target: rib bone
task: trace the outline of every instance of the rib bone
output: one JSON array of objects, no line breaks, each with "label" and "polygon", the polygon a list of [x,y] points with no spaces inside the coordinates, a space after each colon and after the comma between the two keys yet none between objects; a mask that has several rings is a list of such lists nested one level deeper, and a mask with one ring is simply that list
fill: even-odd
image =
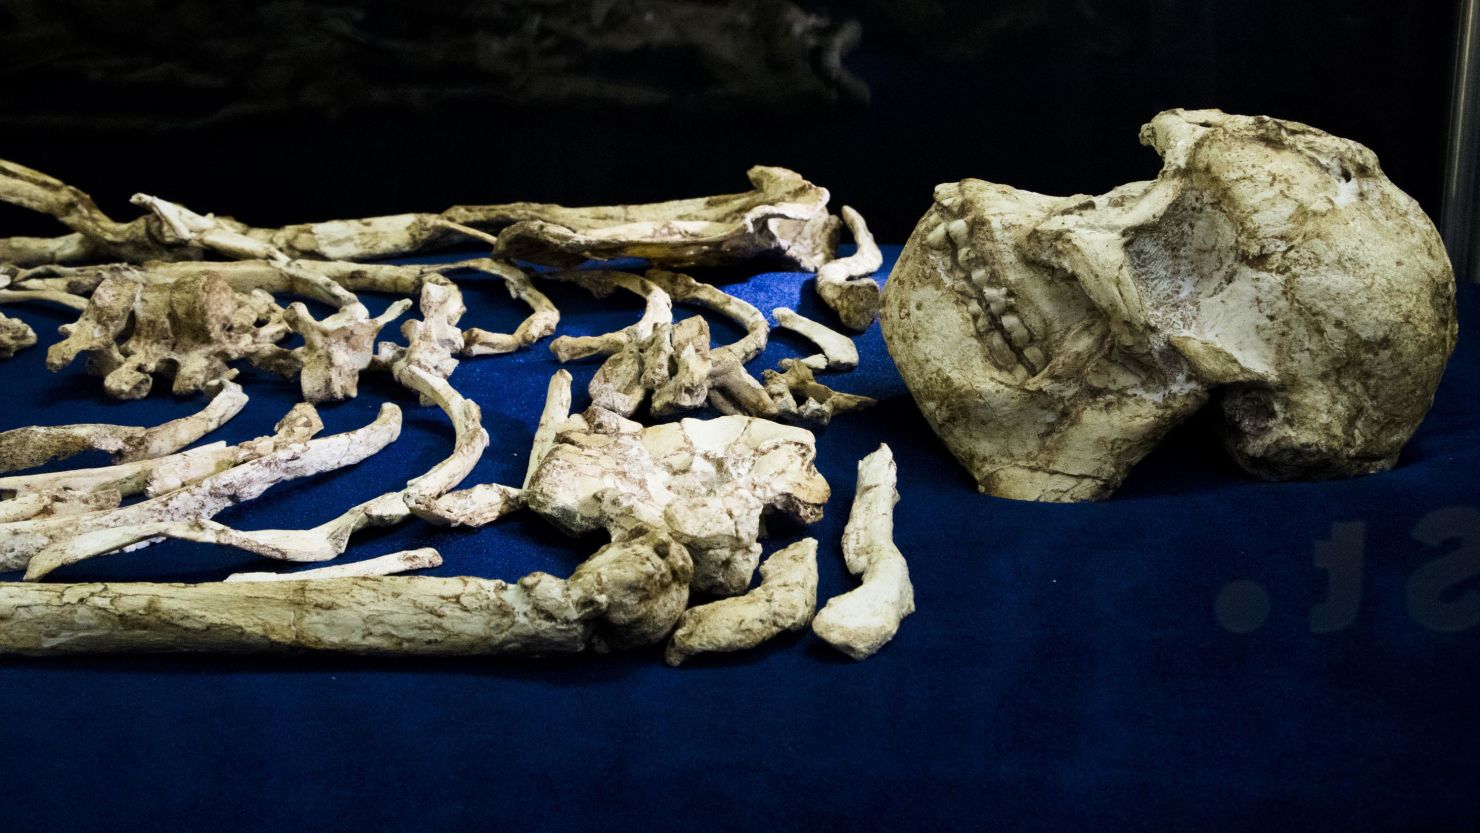
[{"label": "rib bone", "polygon": [[232,574],[226,578],[226,582],[303,581],[369,576],[383,576],[440,566],[444,562],[437,550],[429,548],[419,548],[389,554],[361,561],[292,572],[253,572]]},{"label": "rib bone", "polygon": [[206,407],[195,414],[150,428],[104,424],[80,424],[57,426],[35,426],[0,432],[0,472],[26,469],[92,449],[109,452],[115,464],[162,457],[194,442],[232,418],[246,405],[247,398],[238,385],[225,378]]},{"label": "rib bone", "polygon": [[[302,443],[294,443],[170,493],[113,510],[59,519],[37,520],[0,525],[0,569],[14,569],[25,566],[27,579],[38,579],[60,567],[158,538],[169,525],[190,519],[207,519],[236,503],[255,498],[277,483],[352,465],[381,450],[398,436],[401,423],[400,410],[387,402],[374,422],[360,429]],[[317,419],[309,405],[299,405],[287,419]]]}]

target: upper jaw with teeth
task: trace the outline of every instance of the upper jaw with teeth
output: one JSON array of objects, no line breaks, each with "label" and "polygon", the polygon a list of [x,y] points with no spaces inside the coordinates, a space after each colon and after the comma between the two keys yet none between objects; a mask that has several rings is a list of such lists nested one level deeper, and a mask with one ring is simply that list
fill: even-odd
[{"label": "upper jaw with teeth", "polygon": [[[1077,280],[1035,256],[1033,231],[1044,218],[1081,198],[1052,198],[975,179],[937,187],[935,205],[912,237],[886,287],[882,324],[890,350],[929,422],[976,479],[981,491],[1015,499],[1072,501],[1102,498],[1114,490],[1129,469],[1175,422],[1202,404],[1206,394],[1188,383],[1185,366],[1174,354],[1150,362],[1124,349]],[[1101,443],[1109,424],[1121,425],[1114,445]]]}]

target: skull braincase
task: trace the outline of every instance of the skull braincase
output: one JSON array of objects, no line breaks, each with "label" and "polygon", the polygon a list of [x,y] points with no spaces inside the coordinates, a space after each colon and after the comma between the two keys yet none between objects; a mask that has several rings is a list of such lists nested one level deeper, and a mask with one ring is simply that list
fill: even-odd
[{"label": "skull braincase", "polygon": [[[889,348],[928,419],[986,492],[1023,499],[1076,500],[1105,497],[1170,428],[1213,397],[1222,408],[1227,447],[1244,469],[1271,478],[1344,476],[1388,469],[1428,409],[1456,335],[1453,274],[1437,233],[1418,205],[1388,180],[1368,148],[1297,123],[1209,111],[1162,112],[1141,133],[1165,160],[1156,181],[1129,184],[1097,197],[1053,198],[974,180],[937,187],[935,204],[912,236],[886,288],[882,325]],[[976,343],[977,350],[959,350],[964,338]]]}]

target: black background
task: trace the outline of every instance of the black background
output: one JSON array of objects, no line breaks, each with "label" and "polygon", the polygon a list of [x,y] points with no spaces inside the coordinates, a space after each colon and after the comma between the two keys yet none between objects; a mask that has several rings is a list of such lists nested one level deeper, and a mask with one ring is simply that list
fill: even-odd
[{"label": "black background", "polygon": [[[126,198],[141,190],[261,225],[518,200],[605,204],[744,190],[744,168],[759,163],[790,166],[864,212],[882,241],[902,241],[923,211],[937,182],[974,176],[1047,193],[1100,192],[1122,182],[1154,176],[1158,161],[1136,141],[1139,126],[1159,110],[1179,105],[1292,118],[1362,142],[1376,150],[1388,175],[1438,217],[1456,9],[1455,2],[1220,0],[1206,2],[1073,0],[968,2],[802,4],[834,21],[858,20],[864,37],[843,63],[869,86],[869,98],[782,109],[742,98],[717,106],[699,89],[660,107],[557,103],[435,105],[395,99],[367,108],[248,117],[208,127],[178,127],[170,116],[191,105],[164,88],[148,93],[127,127],[96,115],[110,103],[96,81],[109,67],[61,72],[0,47],[0,103],[0,154],[86,189],[115,217],[135,216]],[[119,38],[186,13],[213,15],[212,4],[4,0],[0,46],[26,41],[31,55],[120,32]],[[45,234],[55,229],[48,221],[5,208],[0,225],[6,233]],[[388,15],[384,0],[374,4],[383,28],[412,27],[425,6],[402,2]],[[307,85],[334,78],[344,67],[327,58],[298,80]],[[271,25],[241,35],[260,39],[264,56],[271,53]],[[661,74],[664,55],[629,55]],[[683,89],[682,65],[675,62],[672,85]],[[26,31],[39,14],[52,28]],[[77,32],[55,24],[75,14]],[[246,72],[272,73],[271,60]],[[604,3],[641,10],[642,2]]]}]

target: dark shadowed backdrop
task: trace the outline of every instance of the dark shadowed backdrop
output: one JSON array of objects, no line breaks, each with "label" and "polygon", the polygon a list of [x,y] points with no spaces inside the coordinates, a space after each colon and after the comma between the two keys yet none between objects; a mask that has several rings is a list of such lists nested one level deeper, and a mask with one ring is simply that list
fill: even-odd
[{"label": "dark shadowed backdrop", "polygon": [[[107,210],[132,217],[126,198],[140,189],[260,225],[511,200],[607,203],[744,190],[743,169],[756,162],[794,167],[866,214],[883,241],[901,241],[926,207],[934,183],[973,175],[1048,193],[1096,192],[1155,173],[1156,157],[1137,143],[1137,127],[1162,108],[1213,106],[1304,121],[1371,146],[1395,181],[1438,216],[1456,9],[1454,0],[1206,0],[948,0],[825,4],[798,0],[483,0],[446,4],[377,0],[227,4],[190,0],[0,0],[0,154],[90,190]],[[47,222],[3,210],[5,233],[46,233]]]}]

